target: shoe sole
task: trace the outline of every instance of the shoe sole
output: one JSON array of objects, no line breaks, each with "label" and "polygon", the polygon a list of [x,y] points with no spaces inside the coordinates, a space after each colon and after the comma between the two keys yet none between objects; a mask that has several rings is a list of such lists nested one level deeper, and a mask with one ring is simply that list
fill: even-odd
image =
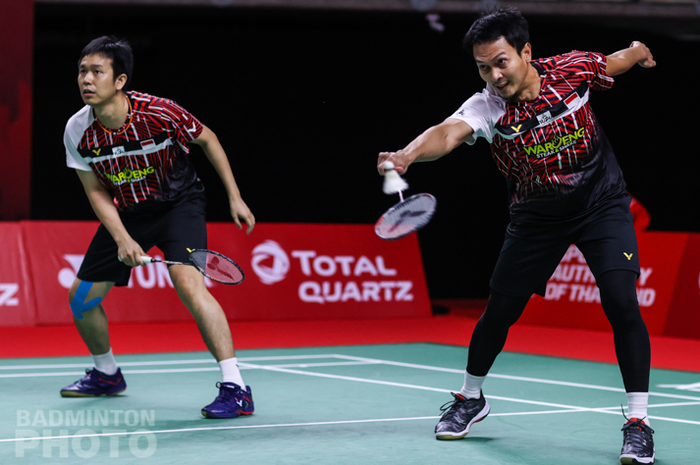
[{"label": "shoe sole", "polygon": [[645,457],[641,458],[634,456],[620,456],[620,463],[626,465],[645,464],[643,465],[651,464],[655,464],[655,455],[651,457]]},{"label": "shoe sole", "polygon": [[240,416],[248,416],[252,415],[255,411],[247,412],[239,411],[234,414],[230,415],[215,415],[210,413],[203,410],[201,411],[202,415],[206,418],[213,419],[225,419],[236,418]]},{"label": "shoe sole", "polygon": [[436,433],[436,439],[441,440],[457,440],[462,439],[467,436],[469,432],[472,425],[481,421],[487,417],[490,412],[490,407],[487,401],[485,407],[466,427],[464,431],[456,433],[452,433],[446,432]]},{"label": "shoe sole", "polygon": [[75,391],[61,391],[60,394],[63,397],[71,398],[74,397],[88,397],[111,396],[116,396],[120,394],[126,390],[126,388],[121,390],[113,393],[97,394],[88,394],[82,393]]}]

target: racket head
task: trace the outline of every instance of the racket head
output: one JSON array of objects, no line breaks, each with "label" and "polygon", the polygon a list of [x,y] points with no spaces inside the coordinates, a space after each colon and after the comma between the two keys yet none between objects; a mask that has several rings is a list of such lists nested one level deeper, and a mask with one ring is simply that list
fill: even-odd
[{"label": "racket head", "polygon": [[190,253],[190,260],[195,267],[205,276],[210,279],[219,283],[232,285],[241,283],[245,279],[245,275],[239,266],[231,259],[217,252],[204,249],[196,249]]},{"label": "racket head", "polygon": [[375,233],[381,238],[387,240],[393,240],[401,238],[413,232],[418,230],[428,224],[434,213],[436,206],[436,198],[430,194],[424,193],[420,193],[409,197],[400,202],[385,212],[375,224]]}]

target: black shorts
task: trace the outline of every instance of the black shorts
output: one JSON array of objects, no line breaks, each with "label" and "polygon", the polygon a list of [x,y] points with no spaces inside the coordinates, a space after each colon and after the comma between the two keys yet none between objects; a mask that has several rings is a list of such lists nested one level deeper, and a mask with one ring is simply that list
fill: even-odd
[{"label": "black shorts", "polygon": [[[206,212],[206,201],[203,194],[171,205],[165,205],[132,214],[122,215],[122,221],[127,231],[146,253],[156,245],[164,254],[164,258],[169,261],[190,262],[187,248],[207,249]],[[91,282],[100,282],[107,281],[114,282],[116,286],[127,286],[132,268],[120,262],[117,257],[118,249],[116,242],[104,226],[100,225],[90,245],[77,275],[80,280]]]},{"label": "black shorts", "polygon": [[522,224],[512,221],[507,230],[505,240],[492,276],[490,286],[494,291],[511,296],[530,296],[534,293],[544,295],[547,283],[570,245],[575,244],[583,254],[592,273],[596,278],[606,271],[619,270],[630,270],[639,275],[640,269],[637,244],[632,215],[629,208],[630,198],[626,194],[603,202],[590,211],[576,218],[560,221],[546,221]]}]

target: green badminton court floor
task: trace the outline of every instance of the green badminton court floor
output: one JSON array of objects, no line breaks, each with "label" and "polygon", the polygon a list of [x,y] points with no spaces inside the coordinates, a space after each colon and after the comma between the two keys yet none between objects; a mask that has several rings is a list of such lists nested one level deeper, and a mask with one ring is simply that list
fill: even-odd
[{"label": "green badminton court floor", "polygon": [[[492,409],[488,419],[475,425],[466,439],[459,441],[436,441],[432,432],[439,415],[439,407],[452,398],[448,392],[461,388],[467,348],[433,344],[408,344],[237,351],[244,379],[252,387],[256,410],[251,417],[215,421],[201,417],[200,409],[217,397],[218,366],[207,352],[118,356],[129,387],[121,397],[61,399],[59,389],[81,377],[91,362],[87,357],[0,360],[0,464],[120,463],[159,464],[229,463],[237,464],[477,464],[482,465],[575,463],[597,465],[618,463],[623,418],[619,409],[626,401],[617,365],[502,352],[483,388]],[[657,464],[696,464],[700,459],[700,373],[653,369],[651,378],[650,419],[656,434]]]}]

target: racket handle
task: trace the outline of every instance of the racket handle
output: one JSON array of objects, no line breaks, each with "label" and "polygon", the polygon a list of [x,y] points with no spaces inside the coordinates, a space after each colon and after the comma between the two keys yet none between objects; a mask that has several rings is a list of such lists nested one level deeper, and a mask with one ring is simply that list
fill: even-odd
[{"label": "racket handle", "polygon": [[153,258],[149,256],[145,255],[140,257],[142,262],[143,263],[145,264],[154,262]]}]

